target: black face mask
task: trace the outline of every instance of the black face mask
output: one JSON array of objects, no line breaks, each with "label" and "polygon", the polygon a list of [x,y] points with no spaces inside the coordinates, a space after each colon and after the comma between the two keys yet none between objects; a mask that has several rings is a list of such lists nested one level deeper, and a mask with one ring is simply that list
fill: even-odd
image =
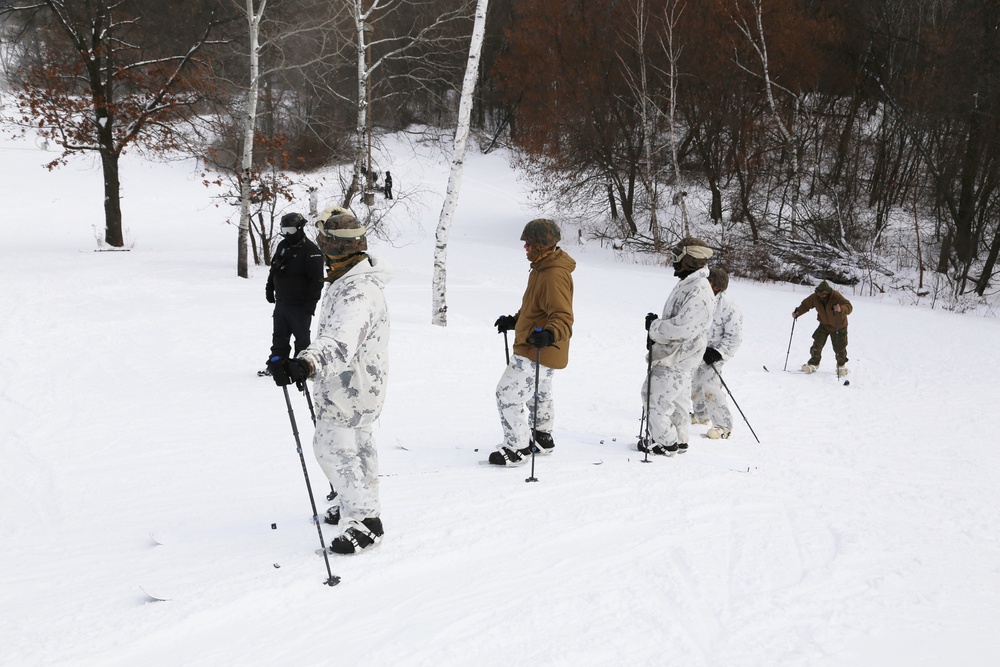
[{"label": "black face mask", "polygon": [[672,265],[674,270],[674,275],[679,278],[683,279],[692,274],[696,269],[684,270],[682,262],[677,262]]},{"label": "black face mask", "polygon": [[297,243],[303,237],[304,233],[303,228],[298,228],[292,233],[285,233],[283,230],[281,233],[282,237],[287,240],[291,243]]}]

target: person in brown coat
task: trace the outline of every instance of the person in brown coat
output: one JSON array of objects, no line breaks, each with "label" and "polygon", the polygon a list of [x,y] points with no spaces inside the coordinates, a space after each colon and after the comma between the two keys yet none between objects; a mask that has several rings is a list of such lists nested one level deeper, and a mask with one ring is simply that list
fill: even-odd
[{"label": "person in brown coat", "polygon": [[[521,237],[531,269],[520,309],[516,315],[500,316],[494,324],[500,333],[514,330],[513,354],[497,386],[496,399],[505,439],[489,457],[489,464],[510,466],[522,462],[533,453],[548,454],[555,448],[551,434],[554,421],[552,382],[555,370],[567,367],[573,320],[573,281],[571,275],[577,263],[557,245],[561,237],[560,230],[554,221],[547,219],[535,219],[526,224]],[[537,415],[535,409],[536,358],[537,363]]]},{"label": "person in brown coat", "polygon": [[832,341],[832,346],[836,357],[838,377],[847,374],[848,316],[852,311],[852,304],[840,293],[832,288],[826,281],[822,281],[815,289],[814,293],[803,300],[793,311],[793,318],[797,318],[812,309],[816,308],[819,325],[813,335],[813,343],[810,349],[810,357],[808,363],[802,366],[802,371],[809,374],[818,370],[823,349],[829,337]]}]

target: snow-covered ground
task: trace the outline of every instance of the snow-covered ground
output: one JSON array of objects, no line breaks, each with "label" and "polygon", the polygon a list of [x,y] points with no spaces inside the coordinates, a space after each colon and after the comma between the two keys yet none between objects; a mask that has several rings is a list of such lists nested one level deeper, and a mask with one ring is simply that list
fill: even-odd
[{"label": "snow-covered ground", "polygon": [[[501,155],[470,155],[449,251],[449,326],[430,326],[433,235],[448,168],[429,152],[414,162],[401,147],[386,159],[399,191],[418,190],[395,218],[396,241],[370,244],[396,271],[387,291],[392,315],[390,397],[378,427],[385,540],[373,553],[330,559],[341,585],[323,586],[326,572],[282,392],[256,373],[269,351],[270,323],[262,266],[246,281],[235,277],[235,230],[210,200],[191,163],[149,164],[130,157],[123,166],[125,221],[135,248],[130,252],[93,252],[103,225],[100,171],[89,159],[50,173],[39,166],[53,157],[29,142],[0,141],[0,176],[5,186],[0,285],[0,665],[30,665],[995,665],[1000,656],[1000,449],[996,446],[1000,321],[852,295],[850,387],[835,382],[830,351],[817,376],[782,373],[794,308],[808,289],[733,281],[729,290],[745,313],[746,340],[725,378],[762,444],[739,418],[731,441],[708,441],[697,426],[689,455],[644,465],[634,449],[645,369],[643,316],[659,309],[676,280],[666,268],[625,261],[597,245],[563,244],[576,259],[576,322],[569,368],[556,374],[557,453],[536,461],[537,483],[527,484],[528,468],[500,469],[480,465],[501,434],[492,394],[504,364],[503,339],[491,325],[498,315],[516,312],[529,269],[518,236],[531,215],[522,189]],[[326,483],[310,453],[311,426],[304,397],[292,392],[314,494],[322,502]],[[789,368],[804,362],[814,321],[810,313],[794,330]],[[152,603],[139,586],[173,600]]]}]

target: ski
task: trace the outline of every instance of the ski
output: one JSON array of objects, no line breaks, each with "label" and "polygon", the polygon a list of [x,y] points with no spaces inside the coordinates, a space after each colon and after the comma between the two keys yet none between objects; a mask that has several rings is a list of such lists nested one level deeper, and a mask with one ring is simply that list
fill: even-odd
[{"label": "ski", "polygon": [[[650,455],[649,462],[659,459],[687,459],[699,464],[742,473],[749,473],[759,468],[748,464],[734,464],[724,460],[711,458],[698,451],[693,451],[689,448],[683,452],[678,452],[670,456]],[[584,434],[566,434],[567,439],[590,444],[598,444],[602,445],[606,443],[618,445],[620,441],[632,441],[636,438],[603,437]],[[644,452],[637,450],[633,446],[625,449],[626,452],[643,456]]]},{"label": "ski", "polygon": [[172,596],[165,595],[165,592],[157,591],[153,588],[140,584],[138,587],[141,592],[148,598],[150,602],[156,602],[169,601],[173,599]]},{"label": "ski", "polygon": [[[850,386],[851,382],[846,377],[834,375],[834,379],[842,386]],[[807,375],[813,375],[819,372],[810,373],[806,373],[800,370],[784,370],[782,371],[790,374]],[[764,364],[763,369],[766,372],[772,372]]]},{"label": "ski", "polygon": [[[227,539],[246,536],[266,534],[278,530],[279,523],[274,522],[267,524],[261,521],[242,525],[231,525],[212,530],[201,529],[188,531],[156,530],[150,531],[148,535],[154,546],[165,546],[193,541],[206,541],[216,539]],[[308,522],[313,525],[316,519],[310,516]]]}]

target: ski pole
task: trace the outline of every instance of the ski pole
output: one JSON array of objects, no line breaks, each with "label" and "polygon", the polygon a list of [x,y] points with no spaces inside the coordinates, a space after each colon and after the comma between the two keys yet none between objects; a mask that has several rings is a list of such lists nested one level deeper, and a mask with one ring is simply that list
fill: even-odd
[{"label": "ski pole", "polygon": [[507,330],[505,329],[503,333],[504,337],[505,349],[505,354],[506,364],[509,365],[510,363],[509,346],[508,341]]},{"label": "ski pole", "polygon": [[715,368],[714,364],[710,364],[724,387],[743,418],[758,444],[760,444],[760,440],[756,435],[745,415],[739,406],[736,400],[726,384],[719,371]]},{"label": "ski pole", "polygon": [[[310,393],[304,379],[301,385],[297,385],[305,396],[309,409],[312,422],[315,429],[316,423],[316,417],[313,404]],[[336,498],[337,493],[331,482],[330,487],[330,493],[326,496],[327,501],[332,501]]]},{"label": "ski pole", "polygon": [[789,340],[788,349],[786,353],[786,357],[784,366],[782,371],[787,371],[787,364],[790,353],[790,350],[792,342],[792,337],[794,333],[794,329],[797,318],[793,317],[793,321]]},{"label": "ski pole", "polygon": [[294,438],[296,443],[296,448],[302,468],[313,514],[313,521],[316,526],[328,574],[328,578],[324,583],[329,586],[335,586],[340,582],[340,578],[332,573],[327,552],[327,548],[324,540],[316,506],[302,449],[301,443],[287,386],[283,385],[282,387]]},{"label": "ski pole", "polygon": [[[538,408],[538,393],[540,366],[540,355],[541,349],[539,346],[536,353],[535,383],[534,406],[532,424],[532,436],[529,442],[532,442],[531,451],[531,476],[524,481],[529,482],[536,482],[538,481],[534,474],[535,464],[535,452],[536,446],[534,442],[534,434],[537,430]],[[536,328],[535,331],[540,332],[541,328]]]},{"label": "ski pole", "polygon": [[[640,422],[639,442],[645,445],[643,463],[650,463],[648,456],[650,447],[649,428],[649,418],[648,416],[650,407],[651,387],[652,349],[648,350],[648,357],[646,383],[646,403],[644,412]],[[643,431],[643,421],[645,421],[645,431]]]},{"label": "ski pole", "polygon": [[316,426],[316,417],[313,404],[310,394],[304,380],[299,388],[304,395],[306,399],[310,414],[313,425]]}]

